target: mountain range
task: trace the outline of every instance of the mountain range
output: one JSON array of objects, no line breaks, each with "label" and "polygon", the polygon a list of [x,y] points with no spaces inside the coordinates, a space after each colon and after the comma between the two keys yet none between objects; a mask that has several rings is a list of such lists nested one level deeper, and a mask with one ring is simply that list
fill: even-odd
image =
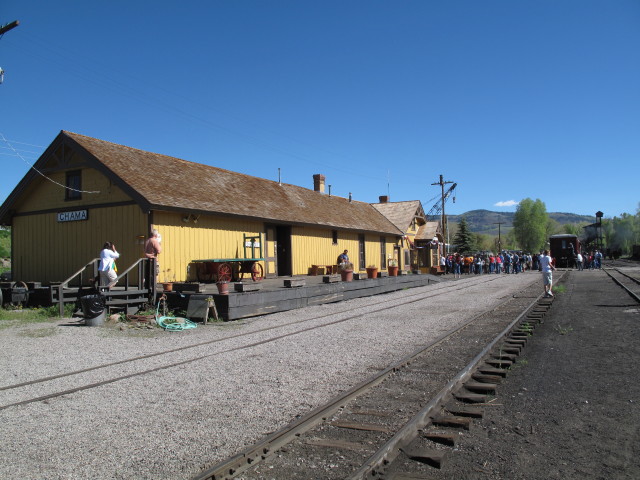
[{"label": "mountain range", "polygon": [[[449,223],[459,223],[464,216],[470,231],[494,236],[498,236],[498,223],[501,223],[500,228],[501,233],[504,234],[512,229],[512,224],[515,212],[497,212],[480,209],[466,212],[459,215],[447,215],[447,219]],[[579,214],[556,212],[548,212],[549,217],[562,225],[567,224],[590,224],[595,222],[595,216],[577,215]],[[434,221],[437,218],[429,218]]]}]

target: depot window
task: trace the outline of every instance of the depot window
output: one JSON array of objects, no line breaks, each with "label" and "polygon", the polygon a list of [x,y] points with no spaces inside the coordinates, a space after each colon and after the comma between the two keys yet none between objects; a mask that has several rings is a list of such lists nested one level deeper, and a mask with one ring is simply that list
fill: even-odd
[{"label": "depot window", "polygon": [[65,200],[77,200],[81,199],[81,171],[79,170],[67,172],[66,179]]}]

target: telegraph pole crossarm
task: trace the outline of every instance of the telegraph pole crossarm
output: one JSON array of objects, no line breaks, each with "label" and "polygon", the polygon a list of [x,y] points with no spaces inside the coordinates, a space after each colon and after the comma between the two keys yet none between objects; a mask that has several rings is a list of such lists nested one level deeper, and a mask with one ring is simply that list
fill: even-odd
[{"label": "telegraph pole crossarm", "polygon": [[1,26],[0,27],[0,36],[2,35],[8,31],[18,26],[20,21],[16,20],[8,24]]},{"label": "telegraph pole crossarm", "polygon": [[430,185],[441,185],[442,213],[441,219],[443,231],[443,238],[445,242],[445,247],[442,253],[446,253],[447,244],[446,243],[447,235],[447,231],[445,212],[445,195],[444,188],[445,184],[452,184],[455,182],[449,181],[444,181],[443,178],[442,173],[439,177],[439,182],[433,183]]}]

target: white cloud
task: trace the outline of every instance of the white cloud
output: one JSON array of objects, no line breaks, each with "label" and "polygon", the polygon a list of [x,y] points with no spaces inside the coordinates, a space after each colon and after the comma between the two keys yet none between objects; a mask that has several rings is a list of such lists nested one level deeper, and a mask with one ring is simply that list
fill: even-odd
[{"label": "white cloud", "polygon": [[519,202],[514,200],[510,200],[508,201],[502,201],[498,202],[493,206],[500,207],[511,207],[519,204]]}]

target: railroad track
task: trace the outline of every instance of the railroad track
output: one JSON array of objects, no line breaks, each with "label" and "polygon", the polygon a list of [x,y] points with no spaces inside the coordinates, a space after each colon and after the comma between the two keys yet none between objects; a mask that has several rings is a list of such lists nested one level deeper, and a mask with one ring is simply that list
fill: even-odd
[{"label": "railroad track", "polygon": [[515,363],[518,355],[554,300],[541,297],[540,286],[537,282],[512,298],[452,329],[410,355],[380,371],[364,382],[239,453],[194,477],[198,480],[243,479],[296,479],[317,478],[330,479],[423,478],[410,476],[440,465],[455,443],[460,430],[468,429],[473,417],[482,416],[481,406],[490,405],[496,386]]},{"label": "railroad track", "polygon": [[640,303],[640,279],[621,271],[619,268],[613,267],[607,267],[606,265],[602,269],[613,281],[621,287],[633,298]]},{"label": "railroad track", "polygon": [[[385,295],[383,300],[369,303],[361,307],[352,306],[339,311],[300,319],[296,321],[246,332],[135,357],[128,358],[116,361],[0,387],[0,410],[68,395],[139,376],[148,375],[161,370],[180,367],[207,358],[253,347],[314,330],[331,326],[359,318],[364,315],[393,309],[400,305],[415,304],[418,309],[421,302],[427,301],[441,294],[484,286],[488,282],[499,281],[504,275],[481,275],[463,279],[453,282],[444,282],[432,287],[421,288],[419,292],[393,299],[393,294]],[[184,351],[194,351],[185,359]]]}]

